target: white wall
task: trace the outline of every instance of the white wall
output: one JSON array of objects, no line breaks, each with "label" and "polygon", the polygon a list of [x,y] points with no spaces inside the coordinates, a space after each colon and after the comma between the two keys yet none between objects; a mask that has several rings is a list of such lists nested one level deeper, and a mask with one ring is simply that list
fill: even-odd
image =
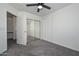
[{"label": "white wall", "polygon": [[7,49],[7,44],[6,40],[7,42],[6,37],[7,39],[6,34],[6,22],[5,24],[6,20],[6,17],[5,19],[6,15],[4,7],[3,9],[4,5],[2,4],[0,4],[0,8],[1,6],[0,11],[0,25],[1,23],[0,28],[0,53],[1,53]]},{"label": "white wall", "polygon": [[61,9],[48,15],[42,18],[44,19],[40,22],[42,22],[41,25],[41,38],[48,41],[61,45],[75,50],[79,51],[79,4],[73,4],[69,6]]},{"label": "white wall", "polygon": [[13,8],[11,7],[7,4],[3,4],[5,3],[1,4],[0,5],[0,25],[1,23],[0,28],[0,54],[5,51],[7,50],[7,11],[11,12],[12,14],[17,15],[17,11]]}]

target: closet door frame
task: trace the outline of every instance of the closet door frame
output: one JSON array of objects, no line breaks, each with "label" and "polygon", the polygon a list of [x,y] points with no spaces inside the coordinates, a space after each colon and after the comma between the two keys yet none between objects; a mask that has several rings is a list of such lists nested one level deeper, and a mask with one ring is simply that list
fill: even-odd
[{"label": "closet door frame", "polygon": [[[41,37],[40,38],[41,34],[41,31],[40,20],[30,19],[32,18],[27,18],[27,23],[29,19],[30,20],[31,20],[35,22],[39,22],[39,40]],[[27,30],[27,34],[28,36],[28,32]],[[35,33],[35,31],[33,32]],[[33,35],[35,36],[35,34]],[[27,24],[27,26],[28,26],[28,25]]]}]

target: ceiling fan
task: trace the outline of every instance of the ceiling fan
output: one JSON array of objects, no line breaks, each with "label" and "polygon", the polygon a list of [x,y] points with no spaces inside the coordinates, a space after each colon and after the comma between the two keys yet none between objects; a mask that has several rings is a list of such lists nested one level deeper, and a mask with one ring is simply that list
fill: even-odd
[{"label": "ceiling fan", "polygon": [[43,3],[37,3],[35,4],[26,4],[26,6],[37,6],[37,12],[38,12],[43,8],[49,9],[50,11],[51,8]]}]

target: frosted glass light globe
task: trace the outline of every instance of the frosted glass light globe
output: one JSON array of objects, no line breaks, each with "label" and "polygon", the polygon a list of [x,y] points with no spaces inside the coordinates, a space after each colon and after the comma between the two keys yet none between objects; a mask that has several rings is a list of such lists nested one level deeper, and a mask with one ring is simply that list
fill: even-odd
[{"label": "frosted glass light globe", "polygon": [[42,9],[42,6],[40,5],[37,7],[40,9]]}]

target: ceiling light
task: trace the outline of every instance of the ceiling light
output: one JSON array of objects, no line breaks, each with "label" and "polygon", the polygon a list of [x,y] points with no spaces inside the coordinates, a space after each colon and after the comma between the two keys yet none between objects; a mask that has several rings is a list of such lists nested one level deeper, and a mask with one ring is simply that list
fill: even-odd
[{"label": "ceiling light", "polygon": [[37,7],[40,9],[44,8],[40,5]]}]

